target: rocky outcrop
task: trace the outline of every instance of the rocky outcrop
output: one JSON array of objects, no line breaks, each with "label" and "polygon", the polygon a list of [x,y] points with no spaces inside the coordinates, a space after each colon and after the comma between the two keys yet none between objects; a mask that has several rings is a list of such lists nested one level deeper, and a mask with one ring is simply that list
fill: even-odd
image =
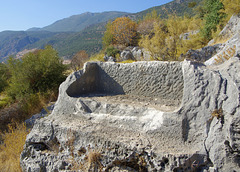
[{"label": "rocky outcrop", "polygon": [[[236,56],[240,56],[240,15],[233,15],[224,28],[220,33],[218,37],[219,38],[222,40],[228,40],[225,42],[225,46],[220,49],[217,53],[204,63],[207,65],[220,64],[226,61],[231,58]],[[211,44],[212,44],[216,41],[214,40],[213,40],[208,43]]]},{"label": "rocky outcrop", "polygon": [[239,33],[240,27],[240,14],[236,15],[233,15],[230,19],[227,24],[221,32],[220,31],[219,37],[221,37],[223,39],[228,39],[235,35],[237,33]]},{"label": "rocky outcrop", "polygon": [[[207,66],[208,65],[220,64],[235,56],[238,56],[240,53],[240,24],[240,15],[233,15],[227,24],[224,28],[220,33],[217,38],[221,42],[226,42],[224,43],[218,43],[218,45],[214,39],[209,42],[207,46],[197,50],[189,50],[186,54],[182,55],[181,55],[180,59],[186,59],[184,58],[195,60],[200,62],[204,62]],[[184,37],[186,35],[183,35],[183,39]]]},{"label": "rocky outcrop", "polygon": [[226,61],[235,56],[239,56],[240,54],[240,32],[237,32],[233,37],[226,42],[224,47],[215,55],[205,62],[206,65],[220,64]]},{"label": "rocky outcrop", "polygon": [[240,130],[239,126],[240,118],[239,98],[240,78],[239,74],[240,64],[239,58],[235,57],[220,65],[208,67],[200,63],[188,61],[180,62],[137,62],[129,64],[105,63],[98,62],[86,63],[83,70],[71,74],[59,88],[59,97],[52,113],[48,116],[36,121],[32,130],[27,137],[25,146],[21,156],[21,164],[23,171],[59,171],[63,170],[98,171],[226,171],[238,171],[240,164]]},{"label": "rocky outcrop", "polygon": [[226,44],[216,44],[212,46],[210,46],[210,45],[197,50],[191,50],[193,49],[188,50],[188,52],[180,57],[182,59],[189,59],[201,62],[204,62],[208,60],[216,54],[222,50],[225,45]]}]

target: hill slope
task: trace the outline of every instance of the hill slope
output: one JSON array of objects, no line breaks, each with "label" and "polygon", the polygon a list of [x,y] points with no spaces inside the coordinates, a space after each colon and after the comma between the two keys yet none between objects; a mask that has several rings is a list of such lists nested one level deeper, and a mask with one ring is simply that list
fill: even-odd
[{"label": "hill slope", "polygon": [[54,32],[77,32],[81,31],[87,27],[91,25],[100,23],[105,22],[112,19],[125,15],[130,14],[128,13],[123,12],[109,11],[111,12],[93,13],[88,12],[78,15],[74,15],[70,17],[60,20],[59,20],[54,23],[50,25],[36,30],[42,30]]},{"label": "hill slope", "polygon": [[26,31],[6,31],[0,32],[0,61],[4,61],[5,58],[11,55],[13,55],[25,49],[34,48],[43,48],[47,44],[53,45],[60,53],[60,55],[67,56],[71,55],[82,49],[86,50],[91,54],[101,49],[101,38],[105,29],[105,25],[108,20],[114,19],[117,17],[128,14],[123,12],[104,12],[102,13],[86,13],[78,15],[72,16],[68,18],[58,21],[51,25],[47,26],[43,28],[32,28]]},{"label": "hill slope", "polygon": [[56,34],[57,33],[48,32],[44,31],[34,32],[16,31],[3,31],[5,32],[0,32],[0,61],[3,61],[3,58],[17,53],[23,50],[27,45],[32,44],[42,39],[44,39],[52,36]]},{"label": "hill slope", "polygon": [[[0,32],[0,59],[7,56],[15,54],[25,49],[38,48],[43,48],[46,44],[50,44],[59,51],[60,56],[70,57],[77,52],[81,50],[86,50],[90,54],[98,52],[102,48],[101,39],[105,30],[104,26],[108,20],[125,15],[127,15],[135,19],[140,19],[148,13],[155,9],[162,17],[166,17],[167,13],[171,13],[175,12],[179,16],[186,14],[191,16],[196,14],[196,9],[203,0],[175,0],[171,2],[164,5],[158,6],[142,11],[138,13],[132,14],[121,12],[86,13],[81,14],[72,16],[58,21],[50,25],[43,28],[32,28],[25,32],[24,31],[18,32]],[[196,2],[196,6],[193,8],[189,8],[188,4],[192,2]]]},{"label": "hill slope", "polygon": [[82,31],[80,32],[74,32],[70,33],[64,32],[58,33],[34,43],[27,46],[26,48],[31,49],[37,47],[42,48],[46,45],[49,44],[53,46],[59,53],[60,56],[64,56],[66,58],[70,58],[72,55],[81,50],[86,50],[88,54],[91,54],[96,53],[100,51],[102,47],[101,39],[103,35],[105,30],[105,26],[106,22],[98,24],[94,25],[93,25],[86,28]]},{"label": "hill slope", "polygon": [[[173,1],[168,3],[160,6],[153,7],[148,9],[134,14],[135,17],[139,19],[142,19],[146,14],[151,12],[154,8],[156,10],[159,15],[163,18],[166,18],[168,14],[174,14],[174,13],[179,16],[183,16],[185,14],[192,16],[196,15],[197,11],[196,8],[204,1],[202,0],[175,0]],[[189,7],[189,3],[191,3],[194,2],[197,4],[192,8]]]}]

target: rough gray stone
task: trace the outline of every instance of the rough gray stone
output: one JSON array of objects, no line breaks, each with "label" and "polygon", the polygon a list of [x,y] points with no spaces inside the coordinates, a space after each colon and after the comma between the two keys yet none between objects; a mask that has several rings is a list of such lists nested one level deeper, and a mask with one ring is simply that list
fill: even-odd
[{"label": "rough gray stone", "polygon": [[104,61],[107,62],[116,62],[116,58],[113,58],[115,57],[105,55],[104,57]]},{"label": "rough gray stone", "polygon": [[[238,56],[240,49],[240,15],[233,15],[227,24],[221,32],[220,31],[219,37],[223,40],[229,40],[225,42],[225,46],[216,54],[204,63],[207,65],[220,64],[224,62],[233,57]],[[214,43],[214,40],[213,40],[208,43]]]},{"label": "rough gray stone", "polygon": [[240,48],[240,34],[238,31],[233,37],[226,42],[224,47],[215,55],[205,62],[206,65],[220,64],[224,62],[233,57],[238,56],[238,55]]},{"label": "rough gray stone", "polygon": [[239,33],[240,29],[240,14],[236,15],[233,15],[230,19],[227,24],[224,28],[220,33],[219,36],[223,38],[228,39],[235,35],[237,33]]},{"label": "rough gray stone", "polygon": [[32,128],[36,120],[38,120],[45,117],[49,114],[51,113],[54,108],[54,104],[53,104],[49,106],[45,109],[42,109],[40,113],[34,115],[30,118],[26,120],[25,119],[25,123],[28,128]]},{"label": "rough gray stone", "polygon": [[197,50],[191,50],[193,49],[188,50],[188,52],[184,55],[181,56],[182,59],[190,59],[195,60],[200,62],[204,62],[208,60],[220,51],[222,50],[225,45],[226,44],[216,44],[212,46],[207,46]]},{"label": "rough gray stone", "polygon": [[121,60],[123,61],[130,60],[134,60],[134,57],[131,51],[129,50],[123,50],[120,55]]},{"label": "rough gray stone", "polygon": [[[59,96],[52,114],[37,121],[27,138],[24,150],[21,155],[21,164],[23,171],[54,171],[78,169],[82,171],[135,171],[220,171],[238,171],[239,167],[240,130],[239,126],[240,112],[239,105],[240,87],[240,62],[238,58],[233,58],[218,66],[206,66],[201,63],[187,61],[181,62],[139,62],[128,64],[104,63],[86,63],[83,71],[76,72],[69,76],[59,89]],[[218,110],[219,114],[211,113]],[[83,165],[78,165],[79,161]]]},{"label": "rough gray stone", "polygon": [[143,60],[143,54],[142,49],[141,49],[138,47],[134,47],[131,51],[134,57],[134,59],[138,60],[139,61]]}]

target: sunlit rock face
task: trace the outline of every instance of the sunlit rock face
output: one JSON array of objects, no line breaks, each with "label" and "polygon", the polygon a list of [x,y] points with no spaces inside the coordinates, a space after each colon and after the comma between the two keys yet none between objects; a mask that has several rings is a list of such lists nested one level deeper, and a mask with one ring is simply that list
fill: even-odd
[{"label": "sunlit rock face", "polygon": [[239,157],[240,131],[239,125],[240,119],[239,109],[240,63],[237,57],[233,58],[218,66],[207,66],[203,64],[189,61],[179,62],[137,62],[126,64],[94,62],[86,63],[83,70],[71,74],[61,85],[59,89],[59,96],[53,111],[49,116],[37,121],[27,138],[24,150],[21,155],[21,164],[23,171],[59,171],[63,170],[98,171],[212,171],[238,171],[240,163]]}]

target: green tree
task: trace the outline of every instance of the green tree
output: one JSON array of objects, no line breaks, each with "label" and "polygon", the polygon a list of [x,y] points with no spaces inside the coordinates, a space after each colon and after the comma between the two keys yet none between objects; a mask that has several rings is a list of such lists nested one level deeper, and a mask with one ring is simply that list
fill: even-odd
[{"label": "green tree", "polygon": [[112,26],[112,22],[110,21],[109,21],[106,26],[106,30],[102,39],[102,43],[104,48],[105,48],[112,44],[113,42]]},{"label": "green tree", "polygon": [[6,64],[0,63],[0,92],[4,91],[4,90],[8,84],[7,81],[9,77],[8,70]]},{"label": "green tree", "polygon": [[204,22],[204,27],[201,29],[201,33],[205,40],[208,41],[212,39],[212,34],[217,31],[217,27],[224,18],[226,14],[220,11],[224,9],[223,3],[219,0],[205,0],[203,10],[204,10],[204,14],[203,18],[205,23]]},{"label": "green tree", "polygon": [[106,48],[105,53],[105,55],[106,53],[108,57],[109,56],[116,57],[117,53],[118,55],[120,51],[116,48],[114,46],[110,46]]},{"label": "green tree", "polygon": [[34,51],[36,52],[26,54],[21,60],[12,58],[9,58],[8,63],[7,63],[9,71],[11,75],[9,86],[7,90],[8,95],[14,99],[19,98],[27,94],[35,93],[40,92],[45,92],[49,90],[57,89],[59,85],[65,78],[64,73],[65,67],[62,62],[59,58],[58,53],[50,46],[46,46],[45,49]]}]

